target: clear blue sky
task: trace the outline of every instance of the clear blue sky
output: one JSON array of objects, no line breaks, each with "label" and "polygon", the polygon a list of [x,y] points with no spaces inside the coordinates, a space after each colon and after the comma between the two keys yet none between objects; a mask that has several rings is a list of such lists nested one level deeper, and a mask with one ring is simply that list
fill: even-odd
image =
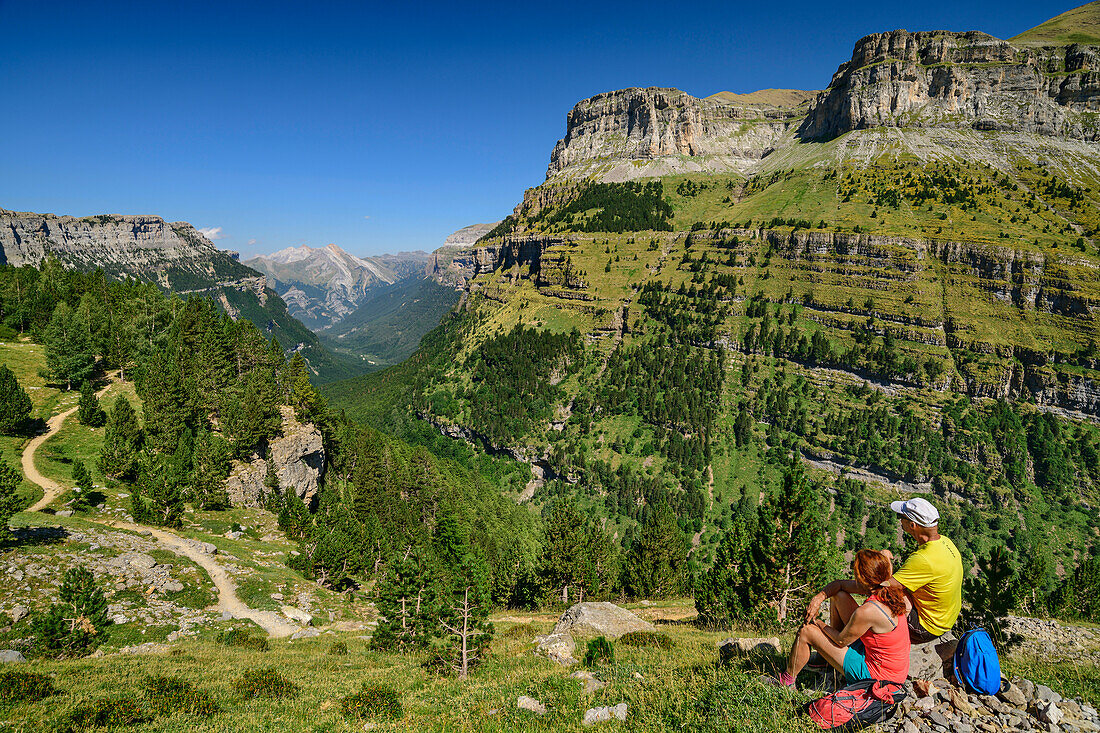
[{"label": "clear blue sky", "polygon": [[157,0],[134,2],[0,0],[0,100],[0,208],[63,214],[148,213],[221,230],[217,245],[249,254],[300,244],[319,246],[333,242],[358,255],[438,246],[448,233],[467,224],[501,218],[520,200],[524,189],[542,182],[553,145],[563,134],[566,114],[576,101],[600,92],[631,86],[674,86],[701,97],[722,90],[745,92],[765,87],[822,89],[861,35],[896,28],[982,30],[1005,39],[1073,6],[1041,0],[1009,0],[971,5],[950,0],[834,3],[641,2],[477,3],[323,2],[212,3]]}]

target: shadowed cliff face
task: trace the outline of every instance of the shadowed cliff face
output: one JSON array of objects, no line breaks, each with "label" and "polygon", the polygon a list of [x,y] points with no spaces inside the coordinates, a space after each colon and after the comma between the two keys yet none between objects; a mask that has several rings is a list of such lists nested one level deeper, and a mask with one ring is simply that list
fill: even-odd
[{"label": "shadowed cliff face", "polygon": [[840,66],[825,94],[815,104],[798,130],[803,139],[831,139],[852,130],[876,127],[946,127],[1023,132],[1091,141],[1100,140],[1100,131],[1092,114],[1100,110],[1100,74],[1094,71],[1100,58],[1100,49],[1094,46],[1019,48],[983,33],[909,32],[902,30],[866,36],[857,43],[850,61]]}]

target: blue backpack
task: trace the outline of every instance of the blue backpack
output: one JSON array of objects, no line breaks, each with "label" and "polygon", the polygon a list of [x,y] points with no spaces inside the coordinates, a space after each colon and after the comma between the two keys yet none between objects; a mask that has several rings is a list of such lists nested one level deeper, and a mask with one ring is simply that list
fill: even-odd
[{"label": "blue backpack", "polygon": [[954,656],[954,668],[957,681],[968,690],[977,694],[994,695],[1001,690],[1001,672],[998,656],[989,634],[983,628],[975,628],[966,632],[959,641]]}]

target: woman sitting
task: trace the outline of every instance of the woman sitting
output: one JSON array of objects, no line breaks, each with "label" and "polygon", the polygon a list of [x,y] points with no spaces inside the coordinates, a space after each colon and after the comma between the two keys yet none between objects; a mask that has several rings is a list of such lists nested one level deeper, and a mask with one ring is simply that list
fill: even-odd
[{"label": "woman sitting", "polygon": [[817,650],[825,662],[844,674],[848,684],[865,679],[904,682],[908,676],[910,643],[906,620],[909,604],[901,587],[883,585],[891,578],[893,571],[890,558],[882,552],[865,549],[858,552],[853,561],[854,577],[867,601],[860,605],[845,591],[838,592],[832,599],[829,625],[817,620],[801,626],[791,651],[786,670],[770,682],[793,687],[798,674],[808,662],[812,648]]}]

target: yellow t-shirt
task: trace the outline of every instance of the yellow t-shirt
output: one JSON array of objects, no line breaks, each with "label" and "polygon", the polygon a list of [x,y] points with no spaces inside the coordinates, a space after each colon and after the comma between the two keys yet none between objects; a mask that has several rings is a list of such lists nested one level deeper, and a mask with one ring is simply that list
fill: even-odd
[{"label": "yellow t-shirt", "polygon": [[941,635],[953,626],[960,612],[963,571],[960,553],[951,540],[942,536],[938,539],[925,543],[912,553],[902,568],[894,574],[894,578],[912,593],[921,625],[931,633]]}]

